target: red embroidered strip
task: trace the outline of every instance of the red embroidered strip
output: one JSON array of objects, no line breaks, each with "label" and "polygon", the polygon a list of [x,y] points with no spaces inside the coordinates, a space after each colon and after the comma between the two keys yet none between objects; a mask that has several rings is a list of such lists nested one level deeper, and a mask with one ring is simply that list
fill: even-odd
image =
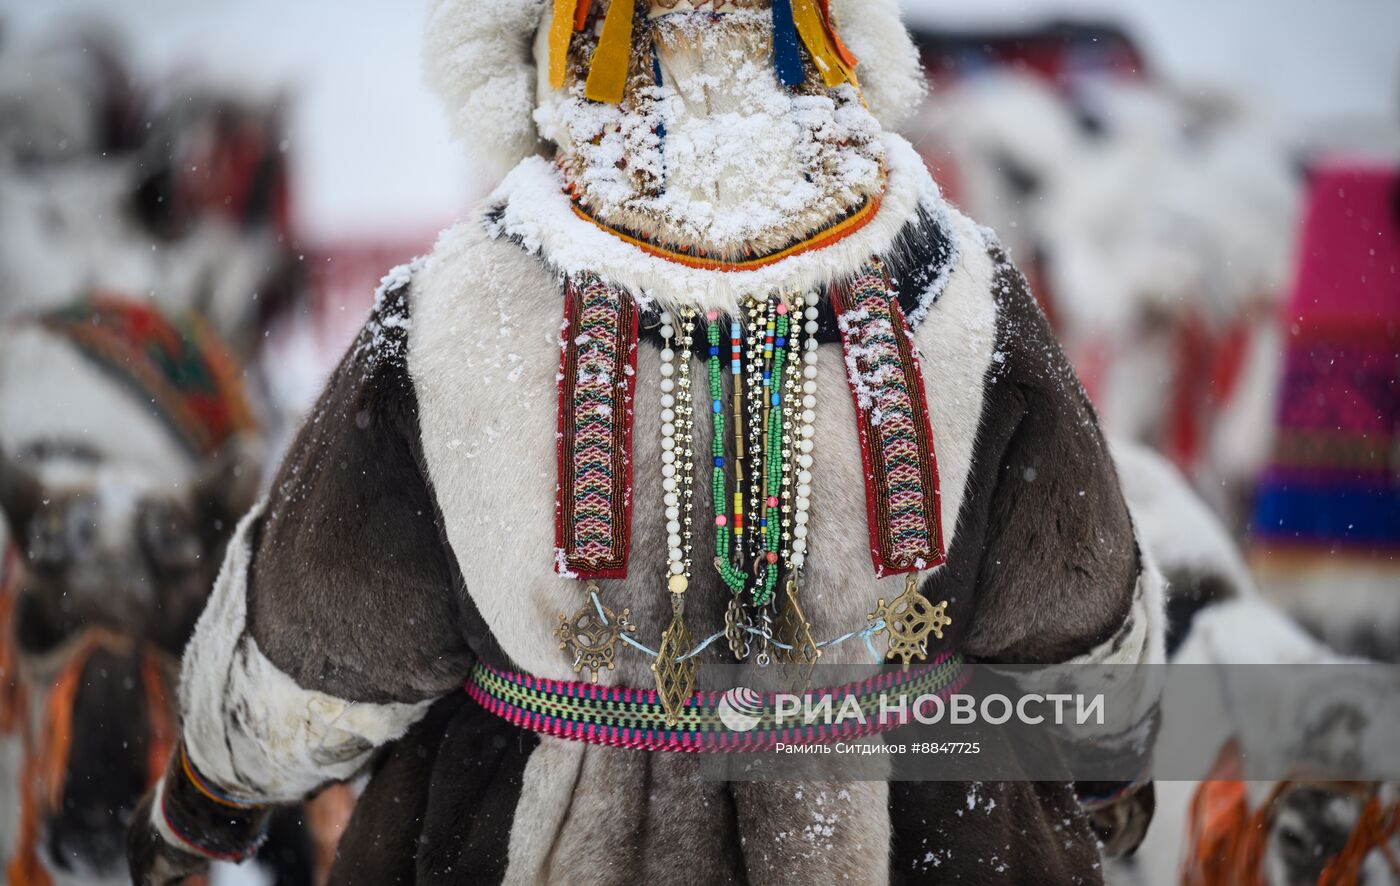
[{"label": "red embroidered strip", "polygon": [[848,285],[833,292],[848,377],[855,403],[865,475],[870,547],[877,577],[931,568],[944,562],[937,463],[922,374],[912,334],[897,297],[882,268],[876,262],[863,267]]},{"label": "red embroidered strip", "polygon": [[565,316],[559,384],[558,491],[556,506],[556,572],[581,578],[620,578],[626,576],[630,535],[632,476],[631,452],[633,406],[639,311],[627,293],[608,285],[594,275],[583,274],[566,281]]}]

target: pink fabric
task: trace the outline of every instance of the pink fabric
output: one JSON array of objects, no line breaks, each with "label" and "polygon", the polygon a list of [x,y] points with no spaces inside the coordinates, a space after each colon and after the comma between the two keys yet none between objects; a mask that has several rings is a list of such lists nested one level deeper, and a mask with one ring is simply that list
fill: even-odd
[{"label": "pink fabric", "polygon": [[1321,166],[1311,177],[1307,202],[1308,208],[1300,236],[1295,283],[1288,305],[1288,321],[1315,327],[1358,326],[1373,329],[1379,323],[1400,320],[1400,223],[1396,216],[1396,190],[1400,183],[1400,170],[1376,166],[1334,164]]}]

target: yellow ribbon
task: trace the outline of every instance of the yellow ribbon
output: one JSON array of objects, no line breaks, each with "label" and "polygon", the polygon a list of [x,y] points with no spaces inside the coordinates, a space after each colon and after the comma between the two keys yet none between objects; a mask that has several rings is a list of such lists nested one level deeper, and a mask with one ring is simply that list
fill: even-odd
[{"label": "yellow ribbon", "polygon": [[622,100],[629,67],[634,6],[634,0],[612,0],[605,16],[602,33],[592,58],[585,86],[585,96],[591,100],[616,104]]},{"label": "yellow ribbon", "polygon": [[828,32],[814,0],[792,0],[794,18],[798,31],[827,87],[833,87],[842,83],[855,81],[852,72],[830,41]]},{"label": "yellow ribbon", "polygon": [[567,66],[567,56],[574,28],[576,0],[554,0],[553,16],[548,37],[549,57],[549,82],[552,88],[557,90],[563,87]]}]

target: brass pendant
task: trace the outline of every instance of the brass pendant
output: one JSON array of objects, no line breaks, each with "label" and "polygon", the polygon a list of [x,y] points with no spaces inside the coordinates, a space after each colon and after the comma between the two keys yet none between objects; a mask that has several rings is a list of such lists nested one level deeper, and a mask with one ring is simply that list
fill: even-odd
[{"label": "brass pendant", "polygon": [[599,589],[595,582],[589,582],[585,589],[587,601],[571,618],[561,613],[559,627],[553,632],[560,642],[559,649],[571,648],[574,673],[579,673],[586,667],[590,672],[590,682],[596,683],[600,669],[613,669],[616,645],[623,632],[634,633],[637,627],[630,622],[630,609],[624,607],[619,614],[593,601]]},{"label": "brass pendant", "polygon": [[747,614],[741,601],[742,594],[736,594],[731,599],[726,609],[725,620],[725,636],[730,649],[736,660],[741,662],[747,660],[750,653],[750,635],[745,629],[748,620]]},{"label": "brass pendant", "polygon": [[776,627],[779,641],[789,648],[778,647],[777,653],[783,685],[790,691],[796,693],[804,691],[808,687],[815,664],[822,654],[822,650],[816,643],[811,631],[811,625],[800,604],[798,586],[796,580],[789,580],[786,587],[786,604],[778,619]]},{"label": "brass pendant", "polygon": [[779,647],[778,656],[781,661],[791,663],[814,664],[823,652],[817,645],[811,631],[811,624],[800,605],[798,587],[796,581],[789,579],[786,588],[786,604],[777,621],[777,636],[782,643],[791,648],[785,649]]},{"label": "brass pendant", "polygon": [[947,601],[940,601],[935,607],[918,590],[918,573],[912,572],[907,575],[905,591],[887,605],[882,597],[878,600],[876,611],[868,616],[871,621],[883,618],[888,638],[886,661],[901,660],[906,668],[912,660],[926,659],[929,634],[942,640],[943,629],[953,621],[946,613]]},{"label": "brass pendant", "polygon": [[694,639],[683,619],[683,595],[672,593],[673,619],[663,633],[657,656],[651,667],[655,676],[658,692],[668,725],[676,725],[686,705],[694,691],[698,666],[697,658],[678,659],[693,649]]}]

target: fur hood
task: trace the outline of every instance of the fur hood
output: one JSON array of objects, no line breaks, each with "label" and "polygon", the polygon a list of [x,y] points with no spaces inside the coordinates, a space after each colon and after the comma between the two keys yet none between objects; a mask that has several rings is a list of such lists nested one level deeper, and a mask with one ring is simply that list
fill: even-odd
[{"label": "fur hood", "polygon": [[[426,22],[424,63],[427,83],[441,98],[453,135],[466,145],[473,158],[502,172],[536,151],[539,136],[532,116],[536,103],[537,75],[533,52],[536,33],[551,15],[548,0],[433,0]],[[901,20],[897,0],[832,0],[832,15],[843,40],[861,61],[857,70],[866,102],[882,126],[893,131],[912,113],[923,96],[926,83],[915,46]]]}]

